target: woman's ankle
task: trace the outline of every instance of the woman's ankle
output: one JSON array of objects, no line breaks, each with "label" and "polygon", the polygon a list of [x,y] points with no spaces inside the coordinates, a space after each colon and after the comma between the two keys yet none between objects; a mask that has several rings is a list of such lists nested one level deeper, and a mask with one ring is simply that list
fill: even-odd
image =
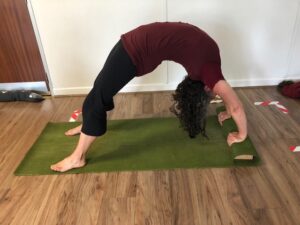
[{"label": "woman's ankle", "polygon": [[84,162],[85,158],[85,155],[82,153],[72,153],[74,154],[70,155],[70,157],[72,161],[82,161],[83,160]]}]

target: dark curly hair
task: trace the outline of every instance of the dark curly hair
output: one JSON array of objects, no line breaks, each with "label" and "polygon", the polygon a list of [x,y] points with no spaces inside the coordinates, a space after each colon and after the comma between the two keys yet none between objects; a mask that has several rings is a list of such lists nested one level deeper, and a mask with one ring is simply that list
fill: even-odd
[{"label": "dark curly hair", "polygon": [[184,79],[178,86],[173,95],[174,104],[170,107],[170,111],[176,115],[180,121],[181,127],[188,132],[190,138],[195,138],[199,133],[204,137],[208,138],[205,131],[206,123],[206,119],[207,107],[209,103],[210,99],[210,95],[204,89],[205,85],[200,81],[195,81],[191,80],[187,75]]}]

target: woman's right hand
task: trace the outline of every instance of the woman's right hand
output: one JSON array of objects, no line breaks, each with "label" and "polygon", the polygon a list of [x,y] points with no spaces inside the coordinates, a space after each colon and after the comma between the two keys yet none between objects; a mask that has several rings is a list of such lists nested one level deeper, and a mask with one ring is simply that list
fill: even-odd
[{"label": "woman's right hand", "polygon": [[228,119],[232,117],[226,112],[228,111],[222,111],[224,112],[220,112],[218,115],[218,120],[221,126],[223,125],[223,120],[224,122],[227,118]]},{"label": "woman's right hand", "polygon": [[228,134],[227,141],[228,145],[230,146],[235,143],[239,143],[244,141],[245,140],[247,136],[243,135],[239,134],[241,133],[236,132],[232,132]]}]

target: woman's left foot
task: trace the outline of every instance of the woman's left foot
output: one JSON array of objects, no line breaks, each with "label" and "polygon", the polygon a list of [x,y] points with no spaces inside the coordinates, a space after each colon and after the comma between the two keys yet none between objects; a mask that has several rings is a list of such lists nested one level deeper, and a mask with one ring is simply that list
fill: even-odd
[{"label": "woman's left foot", "polygon": [[75,159],[70,156],[55,164],[51,165],[51,169],[55,171],[61,172],[65,172],[72,169],[77,168],[79,168],[85,166],[86,163],[84,159]]}]

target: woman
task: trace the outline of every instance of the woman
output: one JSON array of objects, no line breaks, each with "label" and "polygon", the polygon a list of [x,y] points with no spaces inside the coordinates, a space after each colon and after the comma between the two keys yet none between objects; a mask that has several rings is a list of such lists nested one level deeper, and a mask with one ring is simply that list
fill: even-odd
[{"label": "woman", "polygon": [[161,23],[153,23],[139,27],[121,36],[121,40],[117,43],[110,53],[102,70],[96,79],[94,86],[84,101],[82,113],[83,117],[83,124],[66,132],[66,135],[73,135],[80,134],[79,141],[73,153],[63,160],[51,166],[52,170],[63,172],[75,168],[81,167],[85,165],[85,155],[94,140],[106,132],[106,111],[114,109],[113,96],[132,79],[136,76],[141,76],[152,71],[164,60],[169,60],[174,61],[182,65],[186,70],[188,74],[185,78],[178,86],[173,97],[175,102],[171,109],[179,119],[184,129],[188,132],[190,137],[194,137],[200,133],[206,137],[205,128],[205,121],[206,111],[209,101],[209,91],[222,97],[226,107],[226,111],[219,114],[218,117],[220,124],[225,120],[231,117],[233,118],[238,128],[238,132],[234,132],[229,134],[227,139],[228,145],[245,140],[247,133],[247,128],[246,117],[241,103],[233,90],[224,79],[221,70],[221,61],[218,47],[214,40],[203,31],[195,26],[186,23],[176,22],[165,22]]}]

